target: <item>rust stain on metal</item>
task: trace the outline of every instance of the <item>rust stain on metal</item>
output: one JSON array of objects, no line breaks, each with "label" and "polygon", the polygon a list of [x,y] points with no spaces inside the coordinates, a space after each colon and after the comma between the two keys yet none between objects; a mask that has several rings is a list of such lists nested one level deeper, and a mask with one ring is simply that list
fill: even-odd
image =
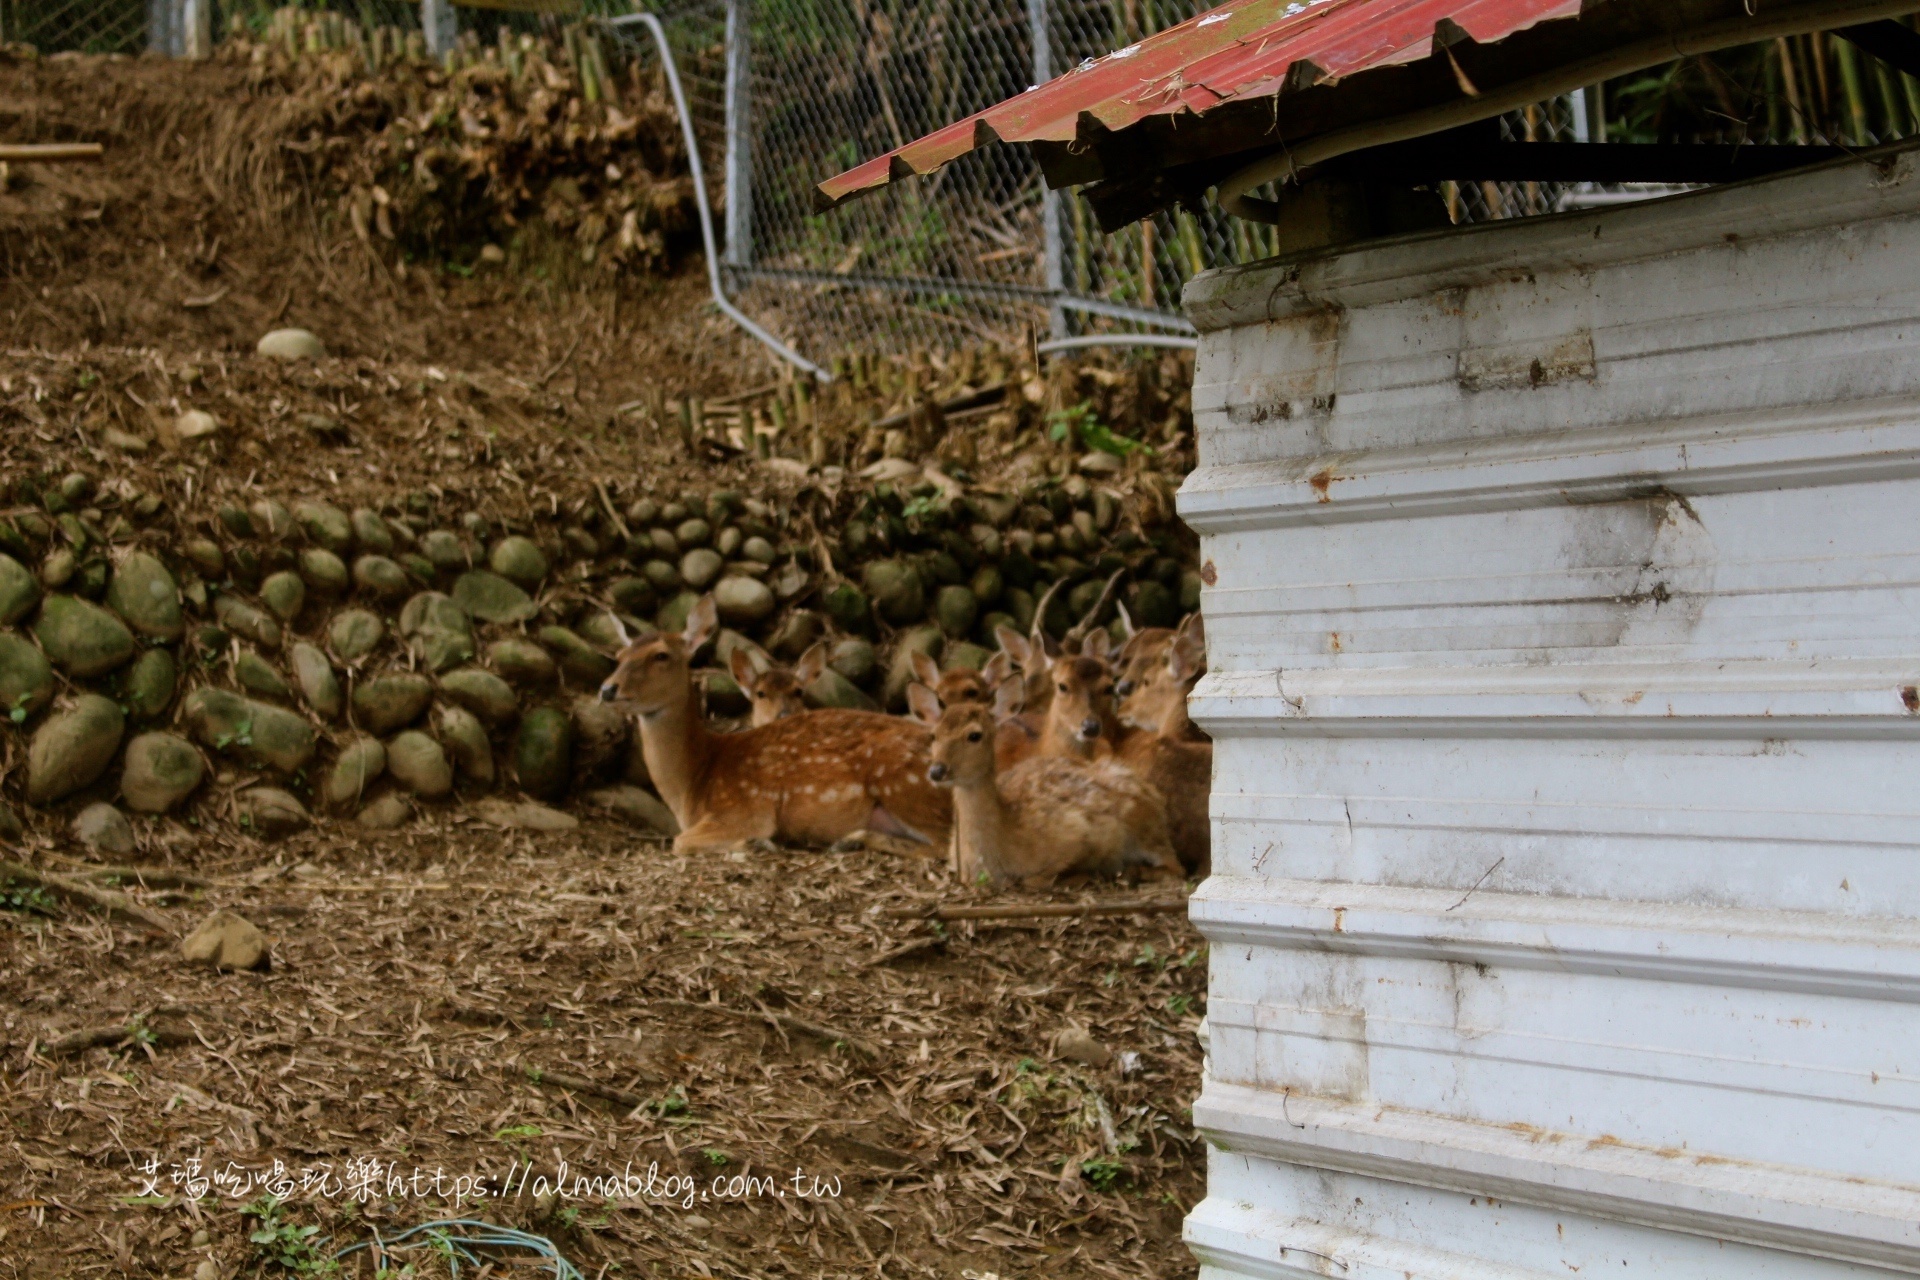
[{"label": "rust stain on metal", "polygon": [[1332,482],[1338,478],[1330,468],[1324,468],[1310,476],[1308,482],[1315,491],[1319,502],[1331,502],[1330,489]]},{"label": "rust stain on metal", "polygon": [[1217,585],[1218,573],[1214,564],[1209,558],[1201,567],[1200,573],[1203,583],[1209,587]]},{"label": "rust stain on metal", "polygon": [[1909,685],[1901,689],[1901,699],[1908,713],[1920,713],[1920,687]]}]

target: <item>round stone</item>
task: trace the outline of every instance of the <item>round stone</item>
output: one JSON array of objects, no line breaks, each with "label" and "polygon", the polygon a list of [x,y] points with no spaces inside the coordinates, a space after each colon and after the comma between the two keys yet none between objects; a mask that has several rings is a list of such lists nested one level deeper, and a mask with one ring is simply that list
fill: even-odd
[{"label": "round stone", "polygon": [[226,575],[226,558],[218,544],[207,538],[201,537],[188,540],[183,549],[187,559],[203,577],[217,581]]},{"label": "round stone", "polygon": [[279,624],[265,612],[232,595],[223,594],[215,600],[215,616],[226,630],[270,649],[279,649],[284,634]]},{"label": "round stone", "polygon": [[557,707],[543,706],[529,711],[522,719],[514,743],[515,772],[521,789],[536,799],[557,800],[565,793],[572,770],[573,734],[571,720],[567,713]]},{"label": "round stone", "polygon": [[242,687],[250,693],[280,701],[290,701],[292,690],[286,679],[269,663],[252,650],[244,650],[235,659],[234,670],[236,678]]},{"label": "round stone", "polygon": [[183,629],[180,596],[177,584],[172,575],[157,557],[142,551],[133,551],[125,557],[114,572],[106,593],[106,604],[139,634],[166,640],[178,639]]},{"label": "round stone", "polygon": [[777,554],[772,543],[763,537],[754,536],[746,539],[740,549],[741,556],[746,559],[769,565],[774,564]]},{"label": "round stone", "polygon": [[317,547],[309,547],[301,551],[298,562],[301,575],[316,593],[330,597],[342,595],[347,591],[350,581],[349,570],[340,557],[328,549]]},{"label": "round stone", "polygon": [[681,547],[695,547],[704,546],[712,536],[711,528],[707,521],[697,518],[691,518],[679,523],[674,530],[674,537]]},{"label": "round stone", "polygon": [[532,617],[536,610],[531,598],[517,585],[503,577],[485,570],[474,570],[461,575],[454,584],[452,594],[455,601],[473,617],[487,622],[506,623],[521,621]]},{"label": "round stone", "polygon": [[873,562],[866,566],[863,575],[863,584],[881,616],[895,626],[909,625],[924,617],[927,607],[925,587],[917,570],[906,561],[896,559]]},{"label": "round stone", "polygon": [[857,638],[848,638],[833,645],[828,661],[829,668],[839,673],[854,684],[864,687],[873,679],[878,667],[877,652],[869,641]]},{"label": "round stone", "polygon": [[171,651],[164,648],[151,648],[142,652],[121,674],[121,692],[129,713],[138,720],[151,720],[162,716],[171,704],[177,687],[178,665]]},{"label": "round stone", "polygon": [[433,686],[426,676],[410,672],[394,672],[361,682],[353,691],[351,703],[356,722],[367,732],[383,736],[413,723],[423,713],[431,699]]},{"label": "round stone", "polygon": [[370,508],[356,508],[350,515],[350,521],[355,549],[365,554],[386,555],[391,553],[395,545],[394,534],[379,514]]},{"label": "round stone", "polygon": [[520,638],[506,638],[494,642],[488,646],[487,655],[490,666],[509,682],[524,687],[542,687],[551,684],[556,677],[557,668],[553,658],[539,644]]},{"label": "round stone", "polygon": [[332,721],[338,717],[344,707],[344,695],[337,676],[326,656],[318,647],[303,641],[292,645],[289,655],[295,682],[306,705],[323,720]]},{"label": "round stone", "polygon": [[491,785],[495,779],[495,768],[490,741],[484,726],[474,714],[462,707],[442,704],[435,709],[434,728],[461,776],[484,785]]},{"label": "round stone", "polygon": [[379,555],[364,555],[355,561],[352,572],[353,580],[358,589],[374,598],[386,600],[397,599],[407,593],[411,584],[404,570],[390,558]]},{"label": "round stone", "polygon": [[12,724],[23,723],[40,710],[51,700],[54,688],[54,677],[51,665],[38,647],[19,634],[0,631],[0,713]]},{"label": "round stone", "polygon": [[151,732],[134,737],[127,745],[120,787],[121,794],[128,806],[137,812],[158,814],[171,811],[198,788],[205,776],[205,764],[201,753],[184,739],[167,732]]},{"label": "round stone", "polygon": [[287,360],[320,359],[326,355],[325,346],[318,337],[308,330],[296,328],[285,328],[271,331],[262,336],[255,345],[257,353],[264,356]]},{"label": "round stone", "polygon": [[278,541],[284,539],[291,531],[295,523],[293,514],[285,504],[274,498],[262,498],[252,503],[249,509],[254,529],[262,536]]},{"label": "round stone", "polygon": [[963,586],[950,585],[941,587],[934,601],[934,615],[942,630],[950,637],[964,636],[972,630],[978,611],[978,603],[972,591]]},{"label": "round stone", "polygon": [[346,609],[337,614],[329,624],[328,639],[334,654],[339,660],[350,665],[356,663],[374,651],[385,638],[385,624],[377,615],[361,609]]},{"label": "round stone", "polygon": [[34,734],[28,753],[27,800],[32,804],[45,806],[93,783],[106,771],[119,747],[124,728],[124,717],[118,705],[106,698],[91,693],[77,697],[72,707],[49,717]]},{"label": "round stone", "polygon": [[305,603],[307,586],[298,574],[290,571],[281,571],[268,576],[261,584],[259,591],[260,598],[267,608],[283,622],[290,622],[298,616]]},{"label": "round stone", "polygon": [[241,826],[261,838],[276,839],[302,829],[310,824],[310,815],[296,797],[281,788],[261,786],[247,789],[237,796],[235,805]]},{"label": "round stone", "polygon": [[72,676],[83,677],[99,676],[120,667],[135,654],[135,639],[125,624],[114,614],[87,601],[69,596],[50,596],[43,603],[33,631],[49,660]]},{"label": "round stone", "polygon": [[342,748],[324,782],[322,792],[327,804],[335,809],[358,805],[377,779],[387,770],[387,753],[385,745],[377,738],[361,736]]},{"label": "round stone", "polygon": [[442,745],[423,731],[410,730],[396,736],[387,748],[387,770],[398,782],[416,796],[429,799],[443,796],[452,790],[453,771]]},{"label": "round stone", "polygon": [[867,595],[853,584],[842,582],[827,591],[822,601],[822,608],[840,629],[865,631],[870,630],[870,604]]},{"label": "round stone", "polygon": [[775,608],[774,594],[766,584],[753,578],[742,576],[730,576],[722,579],[714,588],[713,595],[719,618],[726,625],[740,627],[755,626],[771,616]]},{"label": "round stone", "polygon": [[309,501],[298,503],[293,510],[293,516],[311,542],[341,556],[347,554],[353,547],[353,531],[350,518],[346,512],[330,504]]},{"label": "round stone", "polygon": [[9,555],[0,555],[0,626],[11,626],[29,614],[40,601],[40,585],[27,570],[27,566]]},{"label": "round stone", "polygon": [[703,547],[697,547],[680,558],[679,573],[686,586],[695,591],[703,591],[719,577],[725,566],[725,561],[715,550]]},{"label": "round stone", "polygon": [[678,591],[684,584],[678,569],[674,564],[664,559],[651,559],[642,565],[642,573],[655,590],[662,593]]},{"label": "round stone", "polygon": [[421,553],[440,572],[456,572],[470,567],[470,559],[465,546],[457,534],[444,530],[433,530],[424,535],[420,544]]},{"label": "round stone", "polygon": [[547,556],[534,542],[522,536],[515,535],[504,538],[495,544],[489,555],[489,565],[493,572],[526,590],[535,589],[546,576],[550,567]]},{"label": "round stone", "polygon": [[84,807],[75,817],[71,825],[72,834],[83,847],[97,854],[124,856],[131,854],[135,848],[135,838],[133,830],[125,815],[109,803],[99,802]]},{"label": "round stone", "polygon": [[496,674],[476,668],[466,668],[448,673],[440,677],[440,689],[448,700],[469,710],[489,725],[500,726],[511,722],[517,712],[517,702],[512,688]]},{"label": "round stone", "polygon": [[387,830],[397,828],[409,820],[412,815],[412,809],[404,799],[397,795],[389,794],[375,800],[360,811],[356,818],[357,825],[370,830]]},{"label": "round stone", "polygon": [[555,657],[561,675],[572,684],[595,690],[616,669],[613,660],[597,650],[571,630],[556,626],[540,628],[538,639]]}]

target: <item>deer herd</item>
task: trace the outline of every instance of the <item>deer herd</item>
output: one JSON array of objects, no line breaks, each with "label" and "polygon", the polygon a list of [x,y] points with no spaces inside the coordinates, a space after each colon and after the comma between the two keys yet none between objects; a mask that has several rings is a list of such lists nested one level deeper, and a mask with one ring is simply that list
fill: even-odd
[{"label": "deer herd", "polygon": [[1039,625],[1051,599],[1042,601],[1030,636],[999,629],[1000,649],[981,670],[939,668],[929,657],[914,655],[907,718],[859,710],[808,708],[803,691],[824,673],[829,649],[816,643],[791,670],[761,667],[737,648],[728,664],[752,708],[749,728],[723,733],[706,725],[692,663],[719,628],[714,600],[707,596],[692,610],[684,631],[626,641],[599,696],[636,714],[645,762],[660,796],[680,823],[676,852],[723,851],[756,839],[821,846],[866,829],[944,848],[962,879],[1042,887],[1069,873],[1176,880],[1208,871],[1212,747],[1186,717],[1187,694],[1204,670],[1204,631],[1198,613],[1174,628],[1135,628],[1120,607],[1122,641],[1091,623],[1112,598],[1117,576],[1086,616],[1057,643]]}]

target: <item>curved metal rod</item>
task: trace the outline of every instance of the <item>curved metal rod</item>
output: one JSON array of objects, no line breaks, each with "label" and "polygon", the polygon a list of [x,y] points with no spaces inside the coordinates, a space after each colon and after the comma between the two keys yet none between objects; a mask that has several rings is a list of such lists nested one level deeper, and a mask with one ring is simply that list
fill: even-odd
[{"label": "curved metal rod", "polygon": [[722,285],[717,248],[700,154],[680,76],[662,24],[653,13],[636,12],[606,20],[610,26],[644,25],[652,35],[661,57],[687,149],[690,171],[697,192],[696,207],[703,239],[708,277],[713,301],[720,311],[787,362],[805,371],[822,383],[832,382],[830,373],[798,354],[750,318],[727,299]]},{"label": "curved metal rod", "polygon": [[1089,335],[1054,339],[1037,344],[1036,350],[1041,353],[1063,350],[1107,346],[1131,346],[1160,347],[1190,350],[1197,349],[1198,339],[1184,336],[1152,334],[1113,334],[1109,335]]}]

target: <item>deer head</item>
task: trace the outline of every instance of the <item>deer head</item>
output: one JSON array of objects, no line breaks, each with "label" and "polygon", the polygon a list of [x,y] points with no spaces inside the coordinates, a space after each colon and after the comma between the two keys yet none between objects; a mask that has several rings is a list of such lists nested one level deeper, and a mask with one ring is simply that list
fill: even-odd
[{"label": "deer head", "polygon": [[751,702],[751,726],[757,727],[806,711],[805,689],[824,672],[828,651],[824,642],[813,645],[791,671],[775,665],[768,658],[764,667],[744,648],[736,648],[729,659],[730,673]]},{"label": "deer head", "polygon": [[[638,642],[623,643],[614,673],[600,686],[601,701],[630,703],[643,716],[655,715],[691,698],[690,663],[693,655],[710,640],[718,627],[717,610],[711,595],[702,597],[690,612],[684,632],[678,636],[663,632]],[[626,640],[624,627],[619,634]]]},{"label": "deer head", "polygon": [[1114,721],[1113,678],[1105,662],[1095,657],[1078,655],[1058,658],[1051,664],[1052,698],[1048,719],[1048,735],[1056,750],[1065,750],[1082,757],[1091,755],[1095,743],[1112,728]]},{"label": "deer head", "polygon": [[960,703],[940,713],[935,724],[930,754],[929,780],[940,786],[969,786],[984,783],[993,777],[995,765],[995,725],[991,711],[979,703]]}]

